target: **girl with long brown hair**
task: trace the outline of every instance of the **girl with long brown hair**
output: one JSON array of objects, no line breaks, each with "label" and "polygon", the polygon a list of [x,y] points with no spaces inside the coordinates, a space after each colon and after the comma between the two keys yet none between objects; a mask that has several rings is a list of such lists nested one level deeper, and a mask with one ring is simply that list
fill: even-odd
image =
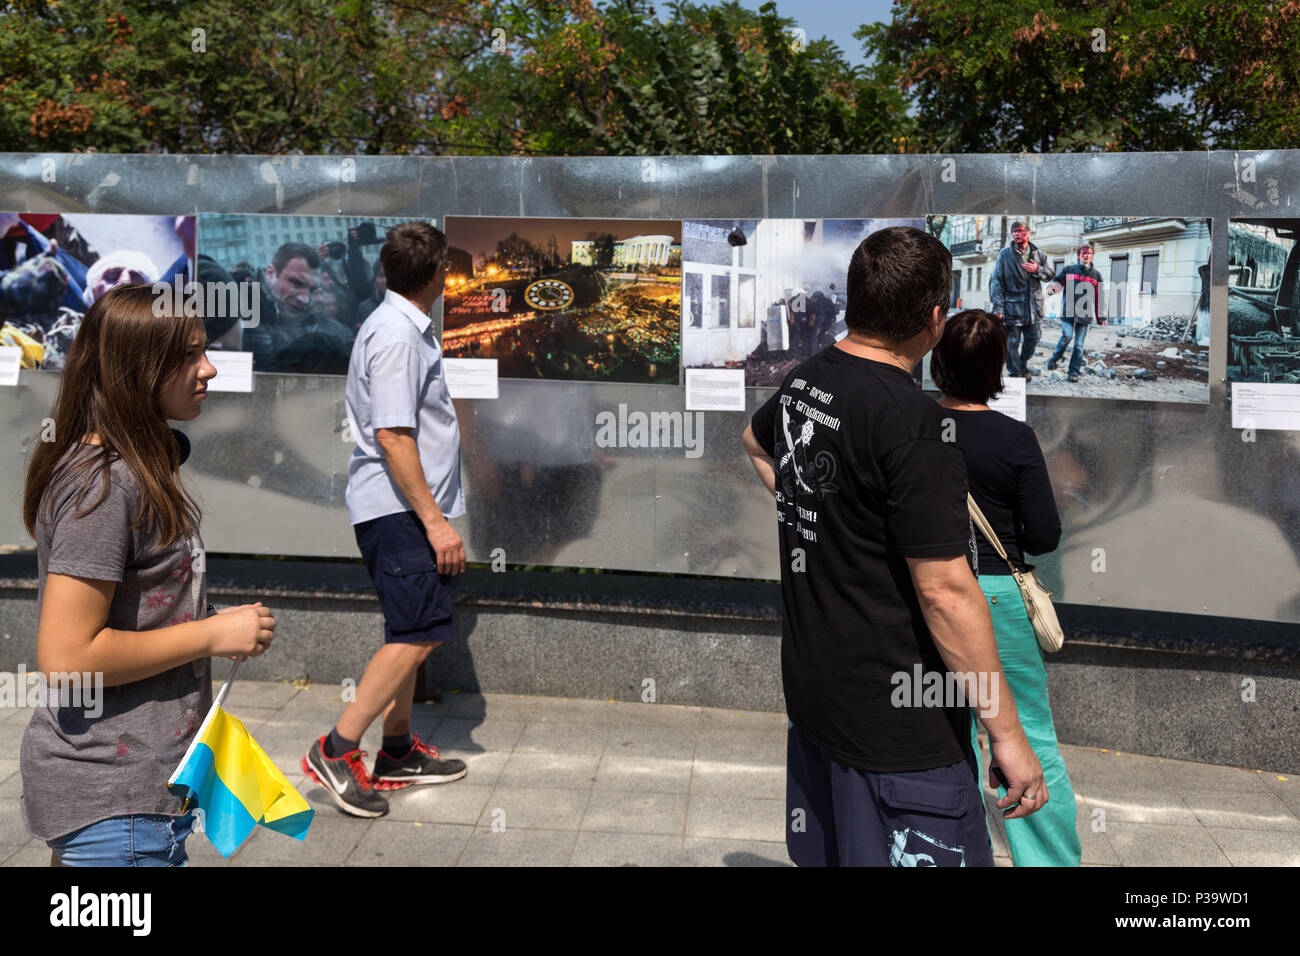
[{"label": "girl with long brown hair", "polygon": [[[198,507],[177,474],[186,451],[167,421],[196,419],[216,371],[205,357],[206,339],[201,318],[172,314],[170,290],[158,295],[148,284],[114,288],[89,307],[69,352],[48,429],[31,452],[23,496],[23,522],[37,543],[39,573],[37,659],[48,690],[44,705],[37,707],[22,741],[23,816],[32,835],[47,842],[62,865],[185,865],[184,841],[194,822],[165,787],[211,704],[210,656],[256,656],[270,646],[276,621],[260,603],[214,612],[208,607]],[[79,675],[80,701],[58,689],[79,684],[67,675]]]}]

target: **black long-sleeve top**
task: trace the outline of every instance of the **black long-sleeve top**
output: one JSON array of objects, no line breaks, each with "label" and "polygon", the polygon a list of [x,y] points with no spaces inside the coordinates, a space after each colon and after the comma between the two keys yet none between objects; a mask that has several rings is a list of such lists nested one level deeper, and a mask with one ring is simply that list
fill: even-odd
[{"label": "black long-sleeve top", "polygon": [[[999,537],[1010,558],[1020,571],[1025,569],[1024,556],[1044,554],[1057,549],[1061,535],[1061,526],[1046,465],[1035,435],[1027,425],[994,411],[961,411],[945,408],[944,412],[955,419],[955,437],[965,453],[970,492]],[[979,575],[1010,575],[1010,569],[976,528]]]}]

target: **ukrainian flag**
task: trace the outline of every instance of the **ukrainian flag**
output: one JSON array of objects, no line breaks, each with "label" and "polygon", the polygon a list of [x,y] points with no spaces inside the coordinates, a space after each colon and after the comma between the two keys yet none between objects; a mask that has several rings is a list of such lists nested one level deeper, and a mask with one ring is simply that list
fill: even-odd
[{"label": "ukrainian flag", "polygon": [[167,782],[172,793],[186,798],[186,809],[199,808],[203,831],[222,857],[231,856],[258,824],[300,840],[304,839],[315,812],[257,744],[239,719],[221,709],[234,676],[233,669],[180,765]]}]

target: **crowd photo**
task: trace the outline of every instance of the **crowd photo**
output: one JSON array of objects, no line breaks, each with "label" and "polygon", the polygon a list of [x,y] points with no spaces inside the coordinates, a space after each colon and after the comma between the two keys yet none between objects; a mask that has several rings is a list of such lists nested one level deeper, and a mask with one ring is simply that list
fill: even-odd
[{"label": "crowd photo", "polygon": [[63,369],[67,352],[89,307],[109,290],[124,284],[187,281],[194,277],[195,217],[91,214],[47,214],[0,212],[0,345],[20,348],[23,368]]},{"label": "crowd photo", "polygon": [[[206,285],[224,282],[226,289],[253,283],[256,290],[255,314],[246,315],[233,308],[207,311],[205,327],[212,348],[251,352],[256,372],[346,375],[352,346],[361,323],[384,299],[387,287],[378,248],[384,241],[384,230],[407,220],[392,218],[204,214],[199,217],[197,280]],[[252,302],[252,293],[216,297],[223,302]]]}]

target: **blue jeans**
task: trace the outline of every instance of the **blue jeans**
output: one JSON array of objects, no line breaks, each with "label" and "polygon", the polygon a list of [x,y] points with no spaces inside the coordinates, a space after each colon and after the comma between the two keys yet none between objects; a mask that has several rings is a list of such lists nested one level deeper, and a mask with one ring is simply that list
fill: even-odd
[{"label": "blue jeans", "polygon": [[1024,369],[1030,362],[1041,335],[1041,321],[1035,321],[1027,325],[1007,325],[1007,355],[1006,362],[1008,374],[1014,377],[1023,377]]},{"label": "blue jeans", "polygon": [[134,815],[113,817],[100,821],[48,842],[63,866],[98,867],[122,866],[143,867],[188,866],[184,842],[192,831],[195,815],[191,813],[181,816],[153,815]]},{"label": "blue jeans", "polygon": [[1066,319],[1062,319],[1061,336],[1049,361],[1049,366],[1057,363],[1063,355],[1073,336],[1074,342],[1068,369],[1068,375],[1078,376],[1081,372],[1086,338],[1088,333],[1089,323],[1085,322],[1073,323]]}]

